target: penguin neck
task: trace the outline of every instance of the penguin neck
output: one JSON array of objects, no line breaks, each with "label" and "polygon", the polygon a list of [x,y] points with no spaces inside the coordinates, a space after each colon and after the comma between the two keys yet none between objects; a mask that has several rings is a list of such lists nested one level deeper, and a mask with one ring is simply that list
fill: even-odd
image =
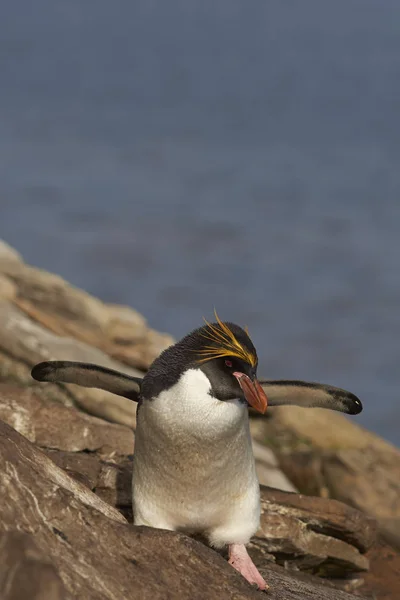
[{"label": "penguin neck", "polygon": [[199,369],[187,369],[181,375],[176,383],[143,403],[140,413],[146,412],[146,419],[152,415],[154,419],[154,424],[164,431],[169,430],[174,433],[183,432],[206,440],[216,436],[229,437],[244,426],[248,426],[247,406],[239,399],[221,401],[211,395],[211,385],[207,376]]}]

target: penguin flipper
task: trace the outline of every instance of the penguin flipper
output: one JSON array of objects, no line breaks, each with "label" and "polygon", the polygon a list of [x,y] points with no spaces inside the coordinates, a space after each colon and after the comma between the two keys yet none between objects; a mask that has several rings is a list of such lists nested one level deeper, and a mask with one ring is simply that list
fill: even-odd
[{"label": "penguin flipper", "polygon": [[268,406],[294,405],[307,408],[312,408],[317,407],[334,410],[348,414],[359,414],[362,410],[362,404],[358,397],[346,390],[329,385],[312,382],[284,380],[264,380],[259,382],[266,394],[268,399]]},{"label": "penguin flipper", "polygon": [[132,376],[104,367],[88,363],[65,361],[49,361],[40,363],[34,366],[31,372],[32,378],[38,381],[61,383],[71,383],[90,388],[97,388],[102,389],[137,402],[139,401],[140,387],[142,382],[142,378]]}]

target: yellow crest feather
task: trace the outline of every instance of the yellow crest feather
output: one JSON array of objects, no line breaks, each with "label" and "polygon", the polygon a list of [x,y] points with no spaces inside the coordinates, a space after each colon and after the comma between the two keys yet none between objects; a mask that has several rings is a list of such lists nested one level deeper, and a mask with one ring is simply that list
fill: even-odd
[{"label": "yellow crest feather", "polygon": [[[217,358],[233,356],[245,361],[254,367],[257,363],[257,359],[254,353],[251,352],[239,342],[227,324],[222,322],[215,309],[214,313],[217,325],[212,324],[204,318],[207,328],[206,332],[201,335],[207,339],[215,343],[217,346],[206,346],[197,352],[202,356],[199,362],[203,362]],[[247,327],[245,332],[248,334]]]}]

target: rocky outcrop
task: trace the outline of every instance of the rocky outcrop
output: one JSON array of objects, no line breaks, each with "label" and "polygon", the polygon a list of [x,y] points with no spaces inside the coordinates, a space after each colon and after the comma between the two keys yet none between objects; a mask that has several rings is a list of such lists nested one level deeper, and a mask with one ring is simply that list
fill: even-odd
[{"label": "rocky outcrop", "polygon": [[276,561],[289,567],[319,574],[342,576],[347,573],[367,570],[370,564],[364,554],[372,545],[376,536],[376,522],[358,511],[336,501],[293,494],[262,487],[262,503],[261,526],[254,543],[276,557]]},{"label": "rocky outcrop", "polygon": [[134,443],[134,433],[130,428],[120,425],[111,423],[59,404],[46,402],[31,389],[18,388],[5,384],[0,384],[0,419],[9,424],[28,439],[39,447],[70,452],[96,452],[103,457],[127,456],[133,453]]},{"label": "rocky outcrop", "polygon": [[[166,597],[183,599],[232,599],[242,600],[261,597],[224,559],[205,545],[181,534],[143,527],[131,527],[120,513],[58,467],[40,450],[9,426],[0,422],[0,483],[2,491],[0,534],[0,593],[5,600],[24,600],[28,597],[40,600],[78,599],[95,600],[135,598],[160,600]],[[321,581],[305,582],[280,569],[271,568],[264,562],[263,574],[271,584],[270,599],[280,600],[317,598],[321,600],[351,600],[354,596],[323,585]]]},{"label": "rocky outcrop", "polygon": [[25,264],[19,255],[2,242],[0,249],[0,272],[4,281],[15,285],[14,303],[23,311],[47,329],[58,335],[75,338],[107,352],[110,356],[119,355],[121,361],[130,366],[146,369],[164,348],[171,344],[173,340],[169,335],[156,332],[148,327],[144,318],[131,308],[104,303],[87,293],[72,286],[58,276]]},{"label": "rocky outcrop", "polygon": [[400,547],[400,451],[392,445],[364,429],[349,419],[337,413],[320,409],[309,410],[297,407],[283,408],[272,408],[267,418],[254,420],[252,426],[252,434],[259,443],[267,443],[273,448],[280,467],[292,483],[303,493],[338,499],[357,508],[378,519],[381,531],[391,543]]},{"label": "rocky outcrop", "polygon": [[395,551],[393,547],[379,539],[367,553],[368,558],[372,567],[368,573],[364,573],[357,590],[357,593],[368,598],[383,600],[395,600],[399,594],[400,586],[400,553]]},{"label": "rocky outcrop", "polygon": [[[0,241],[0,556],[0,597],[11,600],[31,598],[38,600],[157,598],[252,598],[261,597],[218,554],[200,542],[179,534],[132,527],[131,480],[136,404],[101,390],[86,389],[71,385],[37,383],[29,376],[32,365],[43,360],[60,359],[92,362],[140,376],[172,337],[150,330],[143,317],[131,308],[105,304],[55,276],[24,264],[18,253]],[[378,517],[380,529],[393,546],[399,541],[399,450],[339,415],[326,411],[283,407],[269,410],[266,418],[252,420],[253,446],[260,483],[280,489],[263,488],[261,526],[248,551],[271,586],[269,597],[273,600],[316,598],[320,600],[350,600],[363,595],[378,600],[394,599],[400,567],[400,554],[380,538],[375,542],[376,522],[364,513]],[[331,499],[343,500],[354,508]]]},{"label": "rocky outcrop", "polygon": [[57,570],[48,556],[36,544],[32,535],[15,530],[0,533],[0,592],[2,600],[23,600],[27,599],[34,600],[66,600],[65,588]]},{"label": "rocky outcrop", "polygon": [[[144,318],[135,311],[127,307],[104,303],[83,291],[73,287],[60,277],[26,265],[18,254],[2,241],[0,247],[0,381],[15,382],[31,386],[30,369],[34,364],[43,360],[59,358],[92,362],[138,375],[146,369],[161,351],[173,342],[173,338],[166,334],[161,334],[148,327]],[[72,385],[50,385],[47,391],[43,389],[43,395],[66,404],[79,406],[95,415],[131,426],[135,426],[135,407],[127,400],[99,390],[84,390]]]},{"label": "rocky outcrop", "polygon": [[[61,468],[131,520],[132,455],[134,443],[132,430],[124,426],[108,423],[92,416],[83,414],[72,408],[44,402],[31,391],[2,385],[0,389],[0,418],[12,426],[42,449]],[[252,545],[255,555],[267,554],[274,562],[297,570],[343,576],[350,573],[368,570],[368,561],[364,554],[372,546],[375,536],[375,522],[357,511],[338,502],[319,498],[314,498],[267,488],[262,488],[262,513],[260,530]]]}]

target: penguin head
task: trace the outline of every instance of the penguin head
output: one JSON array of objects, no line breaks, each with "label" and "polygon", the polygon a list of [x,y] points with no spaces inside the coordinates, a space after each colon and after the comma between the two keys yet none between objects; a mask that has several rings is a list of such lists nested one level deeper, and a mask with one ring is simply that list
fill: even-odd
[{"label": "penguin head", "polygon": [[184,372],[190,369],[199,369],[205,374],[210,383],[210,394],[218,400],[225,401],[239,398],[243,399],[258,412],[265,413],[267,406],[267,396],[257,380],[257,366],[258,362],[256,350],[247,332],[237,325],[227,322],[222,322],[216,313],[216,323],[206,322],[204,326],[194,330],[174,345],[167,349],[156,359],[143,381],[141,390],[143,398],[152,397],[159,392],[170,387],[176,383]]},{"label": "penguin head", "polygon": [[258,381],[256,374],[256,368],[250,366],[243,361],[234,357],[213,359],[204,364],[200,368],[209,379],[211,386],[211,395],[221,401],[225,401],[244,397],[248,405],[258,412],[265,413],[267,406],[267,398],[265,393]]},{"label": "penguin head", "polygon": [[266,412],[267,404],[267,396],[257,380],[257,372],[258,360],[256,350],[247,332],[239,326],[233,323],[220,321],[216,314],[217,323],[208,323],[202,328],[197,331],[200,343],[198,365],[210,381],[212,395],[222,401],[231,400],[237,398],[244,398],[249,406],[262,413]]}]

